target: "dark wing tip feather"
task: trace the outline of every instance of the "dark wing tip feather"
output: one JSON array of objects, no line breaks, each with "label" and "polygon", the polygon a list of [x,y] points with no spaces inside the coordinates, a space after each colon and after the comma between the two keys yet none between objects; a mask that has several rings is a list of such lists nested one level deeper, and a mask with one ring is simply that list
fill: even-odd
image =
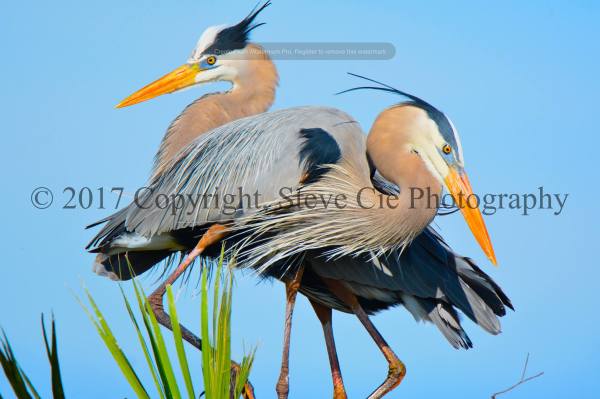
[{"label": "dark wing tip feather", "polygon": [[86,226],[85,227],[86,230],[97,226],[105,223],[111,219],[112,215],[108,217],[107,217],[90,224]]},{"label": "dark wing tip feather", "polygon": [[455,309],[449,304],[443,301],[419,298],[415,298],[428,313],[428,316],[431,322],[435,324],[442,334],[455,349],[469,349],[473,347],[472,342],[462,327],[459,316]]},{"label": "dark wing tip feather", "polygon": [[515,310],[511,300],[504,292],[500,286],[489,276],[479,268],[471,258],[465,257],[464,259],[475,272],[485,279],[488,284],[493,288],[494,292],[504,305],[514,311]]}]

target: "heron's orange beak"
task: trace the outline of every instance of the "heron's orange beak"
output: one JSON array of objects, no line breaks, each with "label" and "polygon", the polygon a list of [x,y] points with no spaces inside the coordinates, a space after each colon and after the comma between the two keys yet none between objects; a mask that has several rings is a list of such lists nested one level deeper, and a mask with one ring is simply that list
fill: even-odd
[{"label": "heron's orange beak", "polygon": [[165,94],[171,93],[190,86],[196,83],[196,76],[200,71],[198,64],[184,64],[166,75],[144,87],[131,95],[119,103],[115,108],[120,108],[136,104],[156,97]]},{"label": "heron's orange beak", "polygon": [[464,171],[460,172],[453,168],[450,168],[450,172],[445,179],[446,186],[453,197],[455,202],[460,209],[469,227],[483,251],[495,266],[497,262],[490,238],[481,213],[478,207],[477,201],[473,194],[471,186],[467,176]]}]

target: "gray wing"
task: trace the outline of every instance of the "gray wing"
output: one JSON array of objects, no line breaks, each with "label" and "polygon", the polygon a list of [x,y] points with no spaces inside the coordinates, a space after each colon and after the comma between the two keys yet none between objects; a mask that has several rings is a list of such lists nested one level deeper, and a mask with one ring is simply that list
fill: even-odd
[{"label": "gray wing", "polygon": [[231,122],[201,136],[183,150],[164,173],[128,207],[118,213],[118,220],[109,218],[108,223],[95,240],[96,244],[110,236],[109,229],[131,232],[148,237],[175,230],[230,220],[251,211],[256,207],[280,198],[282,189],[293,189],[299,185],[312,159],[301,152],[306,149],[306,138],[300,132],[317,128],[325,132],[334,143],[342,157],[348,152],[361,148],[364,154],[364,135],[358,124],[350,116],[336,109],[321,107],[298,107],[258,115]]}]

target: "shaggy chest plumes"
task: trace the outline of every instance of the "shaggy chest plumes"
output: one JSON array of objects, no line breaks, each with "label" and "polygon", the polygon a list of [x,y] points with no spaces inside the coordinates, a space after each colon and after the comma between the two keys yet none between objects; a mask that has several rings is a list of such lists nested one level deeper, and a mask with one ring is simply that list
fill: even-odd
[{"label": "shaggy chest plumes", "polygon": [[[334,258],[342,256],[369,253],[379,256],[405,247],[430,224],[437,211],[436,202],[432,203],[427,196],[414,196],[415,191],[435,195],[440,193],[441,185],[429,170],[424,160],[410,148],[412,127],[426,123],[423,111],[404,108],[386,110],[374,124],[367,143],[363,135],[339,136],[334,140],[342,155],[339,159],[323,160],[319,177],[300,187],[294,195],[267,205],[263,211],[239,221],[240,228],[253,233],[242,243],[239,258],[245,265],[264,271],[275,264],[312,250],[324,250],[324,255]],[[367,153],[377,169],[387,179],[400,188],[398,194],[379,191],[372,183],[367,160]],[[325,144],[321,138],[320,146],[315,145],[314,151],[321,155]],[[408,126],[405,131],[398,132],[397,126]],[[253,240],[260,240],[260,246],[252,246]]]}]

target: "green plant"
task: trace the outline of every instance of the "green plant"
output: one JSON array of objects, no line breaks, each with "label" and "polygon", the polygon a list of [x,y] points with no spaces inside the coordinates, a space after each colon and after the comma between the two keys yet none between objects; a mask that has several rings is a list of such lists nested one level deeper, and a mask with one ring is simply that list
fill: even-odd
[{"label": "green plant", "polygon": [[[211,311],[209,304],[208,269],[204,269],[201,276],[202,370],[206,399],[220,399],[239,398],[250,373],[255,354],[255,349],[244,357],[238,369],[235,381],[231,385],[231,310],[233,277],[231,269],[227,269],[223,278],[223,252],[218,264],[213,289],[213,302]],[[167,285],[167,301],[173,327],[173,337],[178,361],[173,360],[167,350],[167,346],[160,327],[142,289],[136,280],[132,280],[139,317],[121,287],[120,288],[125,306],[150,372],[156,393],[162,399],[178,399],[185,397],[192,399],[197,397],[185,350],[172,288]],[[85,289],[90,308],[80,301],[82,305],[123,375],[138,398],[156,397],[144,385],[137,372],[132,366],[91,293]],[[0,340],[0,363],[17,399],[39,399],[40,395],[20,366],[3,331]],[[64,399],[65,395],[62,383],[58,355],[55,321],[52,316],[50,340],[49,340],[42,314],[42,327],[46,352],[51,369],[53,399]],[[185,384],[180,386],[175,375],[176,364]]]},{"label": "green plant", "polygon": [[[208,292],[208,272],[204,268],[201,281],[202,299],[201,309],[202,337],[202,372],[206,399],[220,399],[239,398],[243,387],[248,378],[255,354],[254,349],[242,360],[233,389],[233,397],[230,392],[231,378],[231,329],[232,272],[228,268],[225,279],[221,277],[222,271],[223,255],[222,253],[217,268],[213,292],[213,300],[212,317],[209,317]],[[151,374],[156,392],[163,399],[179,399],[185,396],[191,399],[196,398],[194,386],[185,351],[171,285],[167,287],[167,301],[173,327],[173,337],[177,355],[177,362],[185,385],[181,388],[175,376],[174,364],[166,348],[166,343],[159,325],[142,289],[134,278],[133,286],[143,328],[141,327],[129,301],[121,287],[122,297]],[[156,395],[150,395],[118,343],[104,316],[90,293],[86,289],[86,294],[91,307],[91,312],[82,302],[83,306],[121,371],[138,398],[148,398]]]},{"label": "green plant", "polygon": [[[230,270],[221,285],[221,273],[216,273],[213,297],[212,322],[212,331],[209,335],[209,317],[207,271],[205,268],[202,274],[202,302],[201,306],[202,332],[202,366],[205,392],[207,399],[230,398],[231,376],[231,365],[230,346],[232,288],[233,278]],[[234,385],[234,398],[239,398],[252,366],[255,350],[252,350],[250,354],[244,357],[240,365]]]},{"label": "green plant", "polygon": [[[40,396],[30,380],[19,365],[8,339],[4,331],[2,331],[2,336],[0,339],[0,362],[6,377],[18,399],[39,399]],[[49,342],[43,315],[42,314],[41,321],[46,352],[51,368],[51,378],[53,399],[64,399],[64,391],[61,376],[58,355],[56,335],[55,320],[52,316],[50,344]]]}]

